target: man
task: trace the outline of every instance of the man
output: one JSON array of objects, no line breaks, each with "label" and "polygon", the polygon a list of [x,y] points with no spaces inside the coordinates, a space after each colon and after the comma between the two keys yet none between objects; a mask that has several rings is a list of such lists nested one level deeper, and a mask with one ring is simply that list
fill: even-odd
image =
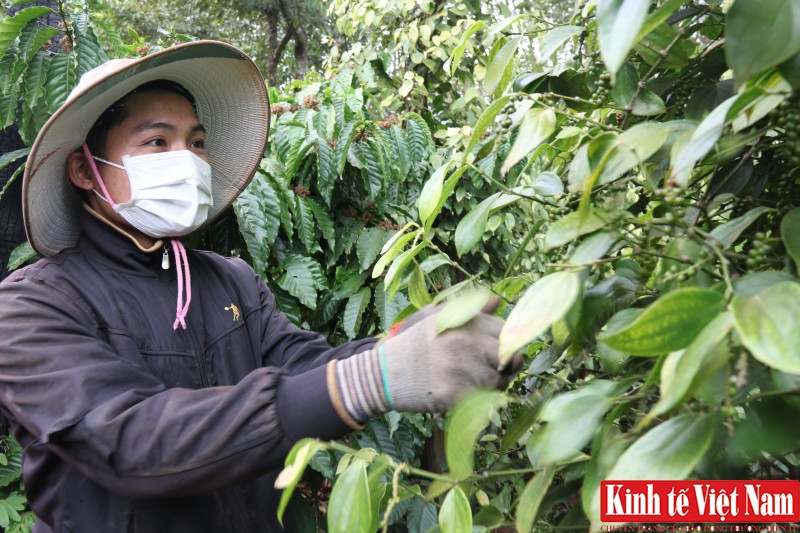
[{"label": "man", "polygon": [[440,412],[471,386],[503,386],[496,353],[501,320],[483,313],[462,328],[435,335],[435,313],[417,314],[396,334],[379,341],[364,338],[332,349],[320,335],[295,328],[275,306],[275,299],[258,275],[242,261],[206,252],[187,252],[178,239],[218,217],[247,185],[261,160],[269,127],[269,104],[263,80],[256,66],[241,51],[221,43],[203,41],[172,47],[138,60],[114,60],[86,74],[66,102],[44,126],[31,151],[23,180],[26,231],[31,244],[45,258],[0,283],[0,400],[24,449],[25,490],[38,519],[35,531],[241,532],[278,530],[274,478],[291,446],[303,437],[335,439],[389,409]]}]

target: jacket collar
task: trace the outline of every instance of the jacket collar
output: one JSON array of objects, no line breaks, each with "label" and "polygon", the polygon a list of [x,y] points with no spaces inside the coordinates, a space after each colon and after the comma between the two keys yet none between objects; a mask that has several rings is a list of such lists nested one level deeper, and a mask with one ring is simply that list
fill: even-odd
[{"label": "jacket collar", "polygon": [[91,253],[104,263],[110,266],[129,270],[140,271],[145,270],[151,272],[160,267],[164,246],[164,240],[159,240],[150,248],[144,248],[137,242],[133,236],[120,227],[104,217],[85,203],[84,210],[80,212],[79,223],[81,230],[77,246],[83,250]]}]

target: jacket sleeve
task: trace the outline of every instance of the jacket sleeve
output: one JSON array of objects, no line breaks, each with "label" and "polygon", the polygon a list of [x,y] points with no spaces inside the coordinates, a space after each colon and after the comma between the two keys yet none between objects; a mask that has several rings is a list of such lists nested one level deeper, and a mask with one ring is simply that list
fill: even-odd
[{"label": "jacket sleeve", "polygon": [[[28,446],[43,446],[109,490],[130,497],[165,497],[203,493],[242,482],[280,466],[293,443],[301,437],[338,438],[349,430],[336,415],[325,388],[305,390],[296,387],[324,380],[324,365],[290,375],[276,367],[257,368],[235,385],[196,389],[168,388],[142,365],[120,357],[104,339],[90,306],[68,287],[55,286],[38,277],[17,273],[0,286],[0,401],[25,434],[30,434]],[[287,409],[296,404],[317,415],[313,419],[295,422],[289,431],[280,423],[289,417],[279,415],[279,402],[285,400]],[[298,348],[290,346],[288,361],[302,356]]]},{"label": "jacket sleeve", "polygon": [[[335,421],[346,425],[347,430],[341,432],[341,436],[353,429],[363,429],[358,423],[348,418],[344,421],[339,413],[343,413],[336,385],[330,382],[333,375],[326,370],[327,363],[333,360],[346,358],[370,349],[376,342],[375,338],[358,339],[332,348],[321,334],[298,328],[288,320],[285,314],[277,309],[274,295],[258,275],[253,272],[257,280],[260,297],[260,306],[263,319],[262,344],[263,364],[278,366],[289,374],[283,381],[278,394],[278,416],[285,431],[292,439],[297,440],[314,432],[320,423]],[[320,409],[323,405],[326,414],[322,416]]]},{"label": "jacket sleeve", "polygon": [[377,340],[371,337],[355,340],[332,348],[323,336],[318,333],[298,328],[277,308],[275,296],[262,280],[249,266],[245,264],[255,278],[258,288],[263,319],[262,336],[262,352],[265,366],[278,366],[292,375],[322,366],[334,359],[343,359],[370,349]]}]

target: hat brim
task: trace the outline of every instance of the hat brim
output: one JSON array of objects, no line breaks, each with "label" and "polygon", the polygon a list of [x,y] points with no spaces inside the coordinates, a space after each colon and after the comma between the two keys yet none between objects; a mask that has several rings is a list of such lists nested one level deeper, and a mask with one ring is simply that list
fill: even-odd
[{"label": "hat brim", "polygon": [[235,47],[217,41],[196,41],[171,47],[128,63],[123,67],[75,89],[66,102],[48,120],[38,135],[29,155],[23,178],[23,217],[28,238],[35,251],[44,257],[76,245],[79,232],[78,217],[81,201],[66,172],[66,157],[83,144],[92,125],[109,106],[143,83],[160,79],[175,81],[183,86],[194,96],[198,118],[206,129],[206,154],[212,169],[212,191],[214,204],[209,213],[208,223],[220,215],[247,186],[260,164],[268,139],[270,120],[270,107],[265,82],[258,68],[249,57]]}]

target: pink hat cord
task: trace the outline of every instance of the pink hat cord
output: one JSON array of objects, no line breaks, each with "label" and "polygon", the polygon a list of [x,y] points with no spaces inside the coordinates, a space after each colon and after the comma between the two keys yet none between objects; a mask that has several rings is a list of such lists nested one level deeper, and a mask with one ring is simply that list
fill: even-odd
[{"label": "pink hat cord", "polygon": [[[191,281],[189,265],[185,248],[179,240],[172,238],[171,242],[175,258],[178,281],[178,295],[175,321],[172,328],[176,330],[179,324],[184,330],[187,329],[185,319],[188,313],[189,306],[191,301]],[[183,289],[184,285],[186,289],[186,300],[184,305],[183,300]]]},{"label": "pink hat cord", "polygon": [[[191,280],[188,260],[185,248],[181,242],[175,238],[170,239],[175,259],[178,287],[178,292],[176,306],[176,317],[172,327],[176,331],[179,325],[185,330],[188,328],[185,321],[191,300]],[[82,145],[83,152],[96,179],[106,199],[111,206],[115,207],[116,205],[108,191],[100,174],[94,159],[86,143]],[[184,286],[186,294],[186,302],[183,301],[184,293]]]}]

